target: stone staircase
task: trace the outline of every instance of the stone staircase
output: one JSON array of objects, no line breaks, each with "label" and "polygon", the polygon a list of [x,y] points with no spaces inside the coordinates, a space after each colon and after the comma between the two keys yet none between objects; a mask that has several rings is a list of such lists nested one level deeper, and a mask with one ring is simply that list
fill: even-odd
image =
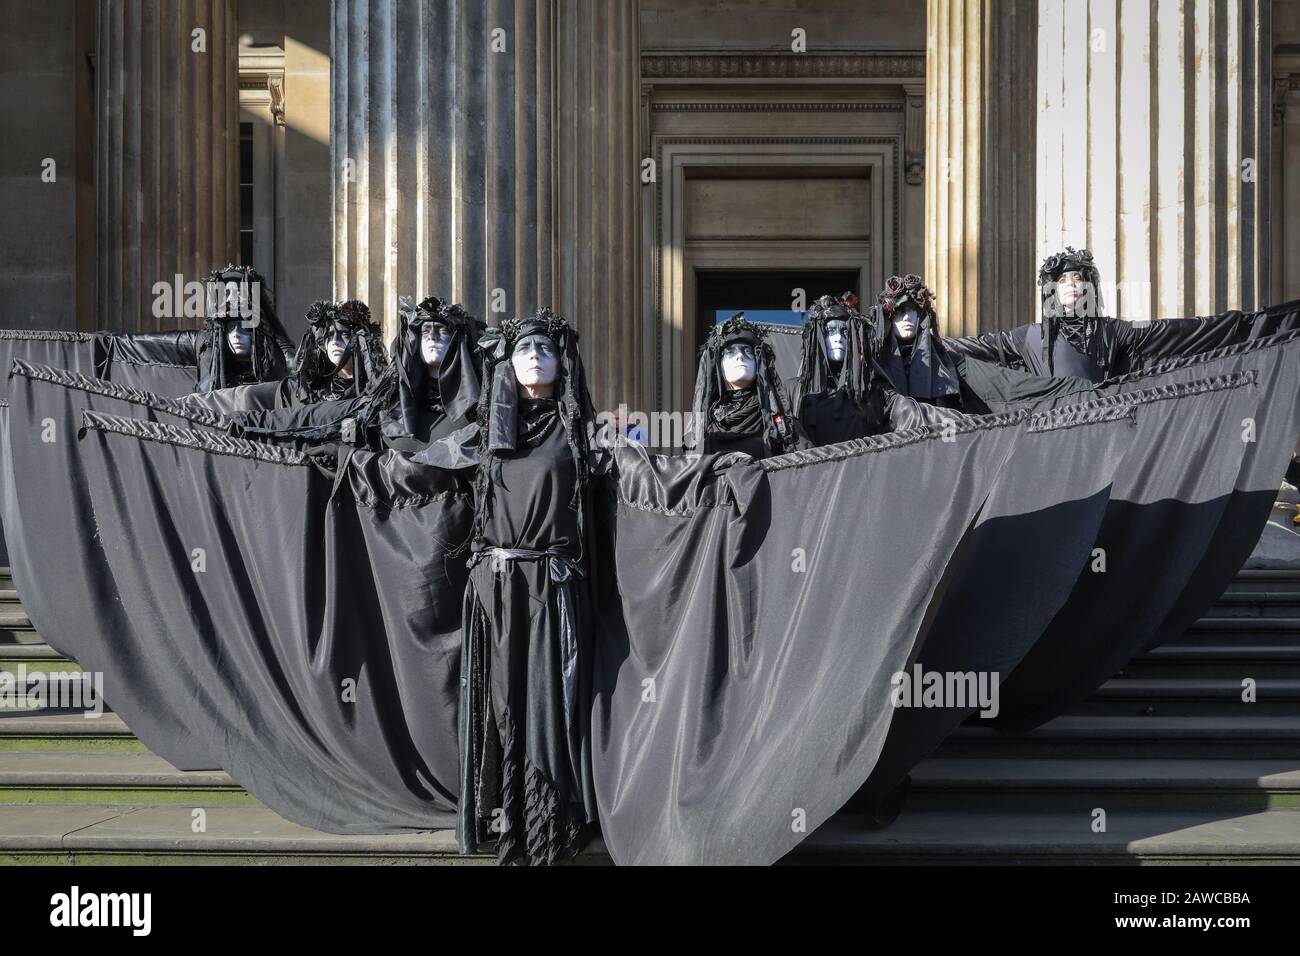
[{"label": "stone staircase", "polygon": [[[1026,734],[999,734],[971,720],[915,771],[904,814],[887,829],[869,830],[855,814],[840,814],[805,841],[787,862],[870,863],[1300,863],[1300,571],[1243,571],[1210,613],[1178,641],[1137,658],[1077,709]],[[383,836],[337,836],[291,824],[257,802],[222,772],[180,772],[148,751],[115,714],[87,720],[78,713],[0,710],[0,863],[484,863],[491,856],[459,857],[451,831]],[[0,572],[0,670],[76,671],[31,629],[6,572]],[[1257,703],[1241,701],[1241,678],[1257,680]],[[598,841],[578,862],[609,862]],[[192,832],[194,809],[206,810],[206,831]],[[1093,832],[1097,809],[1105,811],[1105,832]]]}]

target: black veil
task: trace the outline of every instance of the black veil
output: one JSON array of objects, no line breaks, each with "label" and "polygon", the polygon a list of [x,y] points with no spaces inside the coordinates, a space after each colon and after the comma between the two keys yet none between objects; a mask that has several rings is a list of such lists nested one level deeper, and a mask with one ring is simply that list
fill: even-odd
[{"label": "black veil", "polygon": [[744,312],[739,312],[712,328],[700,354],[692,408],[695,433],[694,449],[702,452],[715,411],[729,391],[721,370],[723,350],[730,342],[741,340],[750,342],[754,347],[756,370],[754,387],[758,398],[757,414],[762,417],[759,433],[767,455],[777,455],[796,446],[797,437],[786,408],[775,356],[764,328],[746,319]]}]

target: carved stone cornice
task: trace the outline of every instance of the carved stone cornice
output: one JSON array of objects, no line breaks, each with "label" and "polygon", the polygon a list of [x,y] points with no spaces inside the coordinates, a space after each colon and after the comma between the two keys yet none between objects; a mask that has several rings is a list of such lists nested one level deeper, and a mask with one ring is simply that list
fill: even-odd
[{"label": "carved stone cornice", "polygon": [[1272,120],[1274,126],[1279,127],[1284,123],[1286,112],[1291,103],[1290,93],[1300,90],[1300,52],[1295,52],[1291,46],[1276,48],[1272,58]]},{"label": "carved stone cornice", "polygon": [[284,77],[284,50],[275,46],[239,47],[239,77],[238,86],[241,103],[247,106],[264,107],[269,111],[275,124],[281,127],[285,126]]},{"label": "carved stone cornice", "polygon": [[855,79],[894,80],[925,79],[925,52],[915,51],[884,52],[879,51],[819,53],[769,52],[717,52],[650,52],[641,54],[641,73],[645,79],[686,80],[821,79],[830,80]]}]

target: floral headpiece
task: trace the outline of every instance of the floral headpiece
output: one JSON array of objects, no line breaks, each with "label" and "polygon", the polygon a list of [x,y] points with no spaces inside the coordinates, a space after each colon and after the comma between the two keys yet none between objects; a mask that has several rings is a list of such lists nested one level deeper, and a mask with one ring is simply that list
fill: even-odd
[{"label": "floral headpiece", "polygon": [[1084,279],[1096,285],[1099,281],[1099,272],[1091,252],[1087,248],[1077,250],[1071,246],[1067,246],[1064,251],[1047,257],[1040,268],[1038,278],[1040,289],[1046,294],[1050,285],[1058,280],[1063,273],[1076,271],[1080,272]]},{"label": "floral headpiece", "polygon": [[913,302],[922,314],[933,313],[936,296],[924,283],[920,276],[913,274],[890,276],[878,296],[878,302],[886,318],[891,319],[902,303],[907,300]]}]

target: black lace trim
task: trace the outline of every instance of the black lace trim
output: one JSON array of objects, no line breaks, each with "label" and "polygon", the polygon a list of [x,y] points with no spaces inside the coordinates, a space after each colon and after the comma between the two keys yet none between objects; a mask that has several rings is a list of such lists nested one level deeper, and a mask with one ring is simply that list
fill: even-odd
[{"label": "black lace trim", "polygon": [[82,415],[82,428],[125,435],[150,441],[201,450],[206,452],[286,465],[308,465],[308,455],[290,449],[255,443],[215,432],[184,429],[161,423],[108,415],[87,410]]},{"label": "black lace trim", "polygon": [[585,842],[587,826],[583,806],[566,802],[529,761],[511,715],[507,711],[496,716],[502,740],[501,769],[501,819],[503,826],[498,842],[498,862],[502,864],[517,862],[529,865],[553,865],[571,858],[579,852]]},{"label": "black lace trim", "polygon": [[145,406],[194,423],[215,428],[225,429],[229,423],[222,416],[204,407],[191,405],[180,400],[164,397],[148,391],[86,376],[77,372],[31,363],[21,359],[14,359],[12,374],[19,374],[31,379],[104,396],[137,405]]}]

